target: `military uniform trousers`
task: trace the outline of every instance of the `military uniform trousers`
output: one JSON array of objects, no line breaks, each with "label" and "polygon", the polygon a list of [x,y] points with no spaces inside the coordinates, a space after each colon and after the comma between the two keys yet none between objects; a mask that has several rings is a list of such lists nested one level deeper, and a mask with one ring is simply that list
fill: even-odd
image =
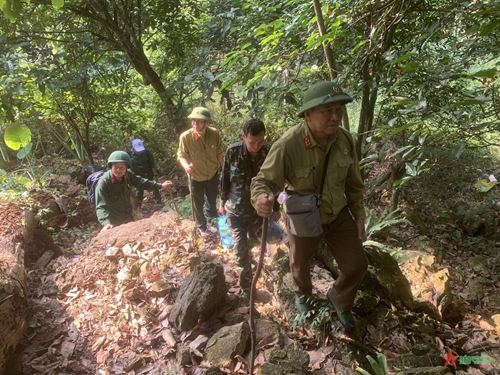
[{"label": "military uniform trousers", "polygon": [[[195,215],[196,227],[206,231],[207,227],[207,220],[205,216],[205,212],[210,217],[218,218],[216,202],[218,191],[219,180],[217,172],[215,174],[210,180],[204,181],[200,181],[192,180],[192,195]],[[206,195],[206,201],[204,200]]]},{"label": "military uniform trousers", "polygon": [[312,287],[310,271],[311,260],[321,241],[325,241],[339,267],[339,276],[332,286],[332,293],[335,301],[343,311],[348,311],[352,309],[357,290],[367,270],[368,262],[365,252],[358,234],[356,225],[346,205],[332,223],[322,225],[323,233],[317,237],[298,237],[293,235],[288,231],[290,247],[290,264],[295,293],[299,295],[306,294],[312,294]]}]

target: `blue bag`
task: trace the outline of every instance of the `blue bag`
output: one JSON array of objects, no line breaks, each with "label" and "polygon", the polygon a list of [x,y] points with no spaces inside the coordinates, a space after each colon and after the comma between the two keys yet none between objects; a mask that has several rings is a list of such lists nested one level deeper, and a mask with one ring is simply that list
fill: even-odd
[{"label": "blue bag", "polygon": [[228,227],[226,219],[226,215],[221,215],[220,217],[219,215],[218,225],[218,229],[222,244],[229,247],[233,246],[234,242],[230,233],[229,227]]}]

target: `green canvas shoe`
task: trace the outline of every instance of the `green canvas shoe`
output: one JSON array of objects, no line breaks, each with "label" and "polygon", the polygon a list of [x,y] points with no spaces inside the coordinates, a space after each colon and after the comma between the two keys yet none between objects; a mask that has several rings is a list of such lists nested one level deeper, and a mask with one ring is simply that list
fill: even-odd
[{"label": "green canvas shoe", "polygon": [[355,321],[354,317],[350,311],[344,311],[335,303],[332,295],[331,294],[332,289],[330,289],[327,293],[327,298],[330,303],[335,309],[338,316],[340,322],[346,331],[352,331],[354,328]]}]

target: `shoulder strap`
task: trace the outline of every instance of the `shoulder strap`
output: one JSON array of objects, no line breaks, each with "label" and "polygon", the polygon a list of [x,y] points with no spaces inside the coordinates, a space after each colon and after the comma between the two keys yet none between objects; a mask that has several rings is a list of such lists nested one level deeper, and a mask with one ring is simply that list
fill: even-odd
[{"label": "shoulder strap", "polygon": [[326,176],[327,169],[330,157],[330,153],[332,145],[328,151],[325,158],[325,162],[322,175],[322,179],[320,187],[320,193],[318,199],[318,207],[321,203],[322,197],[322,193]]}]

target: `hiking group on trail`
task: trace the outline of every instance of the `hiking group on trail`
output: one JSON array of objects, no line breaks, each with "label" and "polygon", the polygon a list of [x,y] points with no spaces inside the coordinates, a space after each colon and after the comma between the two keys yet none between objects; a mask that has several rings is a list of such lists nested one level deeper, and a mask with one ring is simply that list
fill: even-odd
[{"label": "hiking group on trail", "polygon": [[[177,159],[187,174],[196,228],[202,236],[209,236],[208,223],[219,215],[227,215],[227,223],[234,241],[233,249],[237,262],[240,286],[248,290],[251,282],[251,253],[248,238],[256,235],[262,224],[262,218],[270,218],[275,222],[281,218],[280,203],[284,206],[284,218],[288,236],[290,265],[294,286],[296,308],[303,313],[313,309],[310,271],[311,260],[320,243],[324,240],[338,265],[339,274],[326,295],[346,331],[354,329],[355,320],[351,312],[358,287],[368,267],[368,262],[362,244],[366,238],[364,225],[365,215],[363,200],[364,186],[352,137],[349,132],[341,127],[346,104],[353,100],[334,82],[324,81],[312,85],[306,92],[298,115],[304,122],[289,129],[270,147],[264,143],[266,127],[261,120],[253,119],[244,122],[241,141],[230,145],[223,155],[221,136],[213,126],[211,112],[205,107],[195,107],[189,116],[192,128],[180,134]],[[172,187],[172,181],[157,182],[157,172],[153,158],[140,139],[134,139],[131,152],[115,151],[108,157],[108,170],[100,176],[95,187],[95,202],[98,219],[103,226],[103,231],[134,220],[130,200],[131,185],[138,190],[138,197],[142,201],[144,190],[154,190],[156,203],[161,203],[158,190]],[[217,209],[217,194],[221,200]]]}]

